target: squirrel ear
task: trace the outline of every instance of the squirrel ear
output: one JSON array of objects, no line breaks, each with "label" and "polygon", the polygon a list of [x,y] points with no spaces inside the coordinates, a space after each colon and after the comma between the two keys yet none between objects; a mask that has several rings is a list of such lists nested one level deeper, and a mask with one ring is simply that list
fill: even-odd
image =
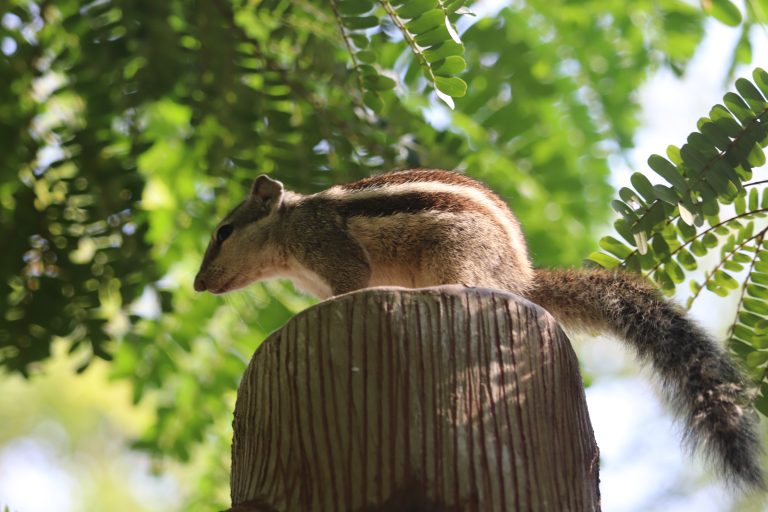
[{"label": "squirrel ear", "polygon": [[255,179],[251,189],[251,195],[259,198],[266,202],[271,203],[279,199],[282,195],[284,188],[281,182],[273,179],[266,175],[261,175]]}]

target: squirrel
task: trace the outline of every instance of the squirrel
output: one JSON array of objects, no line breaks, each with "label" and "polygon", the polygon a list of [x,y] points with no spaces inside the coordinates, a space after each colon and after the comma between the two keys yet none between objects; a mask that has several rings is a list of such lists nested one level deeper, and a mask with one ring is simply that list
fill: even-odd
[{"label": "squirrel", "polygon": [[565,328],[607,332],[623,340],[659,375],[665,397],[685,425],[685,438],[693,446],[701,446],[729,482],[745,487],[765,489],[759,458],[761,451],[744,375],[712,338],[686,316],[680,308],[664,299],[656,288],[638,276],[620,271],[599,269],[565,270],[533,269],[520,226],[506,203],[486,186],[461,174],[442,170],[420,169],[392,172],[329,188],[316,194],[304,195],[285,190],[283,184],[263,174],[254,180],[249,196],[228,214],[215,229],[194,282],[195,290],[219,294],[239,289],[255,281],[276,277],[288,277],[296,286],[322,299],[371,286],[394,285],[412,288],[452,284],[502,289],[522,296],[548,310]]}]

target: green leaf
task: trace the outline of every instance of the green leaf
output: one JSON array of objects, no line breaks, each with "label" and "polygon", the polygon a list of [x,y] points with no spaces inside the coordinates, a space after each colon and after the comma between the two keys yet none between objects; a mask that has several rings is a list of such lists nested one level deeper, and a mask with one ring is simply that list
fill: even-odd
[{"label": "green leaf", "polygon": [[355,30],[365,29],[372,28],[378,26],[379,22],[378,18],[375,16],[343,16],[342,21],[343,25],[350,29]]},{"label": "green leaf", "polygon": [[367,64],[362,64],[358,66],[358,70],[364,78],[373,77],[379,76],[379,74],[375,67]]},{"label": "green leaf", "polygon": [[740,215],[744,214],[746,210],[746,201],[745,194],[743,193],[738,195],[735,201],[735,209],[737,214]]},{"label": "green leaf", "polygon": [[629,188],[625,187],[621,187],[619,191],[619,195],[621,199],[632,206],[632,208],[639,208],[645,206],[645,203],[641,197],[633,190]]},{"label": "green leaf", "polygon": [[666,217],[664,204],[660,202],[655,202],[642,216],[634,225],[633,228],[634,232],[641,231],[649,231],[654,230],[655,226],[663,222]]},{"label": "green leaf", "polygon": [[659,271],[655,273],[653,277],[658,284],[664,291],[668,292],[672,292],[675,288],[675,284],[670,277],[666,272]]},{"label": "green leaf", "polygon": [[719,174],[723,176],[731,182],[737,186],[737,192],[743,190],[741,179],[734,169],[729,165],[722,159],[718,157],[714,162],[712,166],[711,172]]},{"label": "green leaf", "polygon": [[741,252],[737,252],[733,254],[732,259],[737,262],[742,264],[746,264],[750,263],[754,260],[753,259],[749,254]]},{"label": "green leaf", "polygon": [[369,64],[376,62],[376,53],[372,51],[368,50],[362,50],[355,54],[357,59],[361,62]]},{"label": "green leaf", "polygon": [[687,186],[682,176],[676,167],[666,159],[658,155],[654,154],[649,157],[648,164],[654,171],[665,179],[679,191],[683,193],[687,192]]},{"label": "green leaf", "polygon": [[768,334],[768,322],[765,318],[761,318],[754,326],[754,329],[756,333],[762,336],[766,335],[767,332]]},{"label": "green leaf", "polygon": [[464,46],[456,43],[454,41],[450,40],[429,49],[424,52],[425,57],[429,63],[440,61],[453,55],[460,56],[464,54]]},{"label": "green leaf", "polygon": [[463,71],[466,67],[466,63],[463,57],[455,55],[451,55],[445,59],[436,62],[431,66],[435,75],[445,76],[449,76],[457,74]]},{"label": "green leaf", "polygon": [[760,92],[750,81],[743,78],[736,79],[736,88],[739,93],[746,101],[753,113],[757,114],[764,110],[768,107],[768,103]]},{"label": "green leaf", "polygon": [[696,228],[688,224],[679,218],[676,224],[677,228],[680,232],[684,240],[692,240],[696,236],[697,232]]},{"label": "green leaf", "polygon": [[668,145],[666,152],[669,159],[676,167],[682,165],[682,161],[680,153],[680,149],[674,145]]},{"label": "green leaf", "polygon": [[754,211],[758,209],[759,195],[757,189],[753,187],[749,193],[749,210]]},{"label": "green leaf", "polygon": [[742,128],[729,111],[723,105],[715,105],[710,111],[710,117],[717,127],[730,138],[737,138],[741,133]]},{"label": "green leaf", "polygon": [[383,107],[383,102],[379,94],[371,90],[369,90],[364,93],[363,100],[364,104],[372,110],[377,113],[381,111]]},{"label": "green leaf", "polygon": [[616,267],[620,262],[616,259],[606,254],[598,252],[594,252],[588,256],[588,260],[593,262],[599,265],[604,268],[608,269]]},{"label": "green leaf", "polygon": [[[704,203],[700,203],[701,209],[701,214],[695,217],[694,222],[697,227],[701,227],[703,224],[703,219],[702,215],[708,218],[715,218],[719,213],[719,203],[715,200],[716,194],[707,182],[704,182],[702,186],[702,196],[706,199]],[[707,190],[711,192],[711,198],[706,198],[707,194],[703,191]]]},{"label": "green leaf", "polygon": [[768,286],[768,273],[764,273],[753,271],[750,275],[750,280],[762,285]]},{"label": "green leaf", "polygon": [[688,271],[692,271],[697,269],[698,265],[696,260],[691,253],[683,249],[678,252],[677,256],[678,260],[683,267]]},{"label": "green leaf", "polygon": [[400,17],[407,19],[415,18],[425,12],[439,8],[439,4],[438,0],[408,0],[395,10]]},{"label": "green leaf", "polygon": [[679,196],[675,193],[674,189],[665,185],[655,184],[652,189],[654,193],[658,199],[662,200],[671,205],[677,206],[679,204],[680,200]]},{"label": "green leaf", "polygon": [[[704,161],[708,160],[715,155],[719,154],[719,150],[702,134],[698,132],[692,132],[687,139],[688,143],[687,145],[702,155]],[[683,148],[685,150],[685,144]]]},{"label": "green leaf", "polygon": [[679,284],[683,282],[685,277],[684,273],[681,267],[673,260],[669,260],[664,266],[667,273],[671,279],[675,284]]},{"label": "green leaf", "polygon": [[628,218],[632,219],[636,218],[634,211],[631,207],[622,201],[618,200],[613,200],[611,203],[612,208],[618,213]]},{"label": "green leaf", "polygon": [[690,144],[684,144],[680,151],[680,155],[683,161],[692,171],[697,172],[706,165],[708,158],[694,147]]},{"label": "green leaf", "polygon": [[753,297],[757,298],[761,298],[765,299],[768,298],[768,288],[754,284],[751,284],[746,287],[747,294]]},{"label": "green leaf", "polygon": [[702,238],[702,242],[706,247],[711,249],[712,248],[717,247],[719,243],[717,237],[710,232],[711,233],[706,233]]},{"label": "green leaf", "polygon": [[764,416],[768,416],[768,398],[764,395],[759,395],[755,400],[755,408]]},{"label": "green leaf", "polygon": [[739,285],[738,281],[729,274],[723,271],[715,271],[715,278],[723,287],[733,290],[738,289]]},{"label": "green leaf", "polygon": [[692,242],[690,246],[691,252],[698,257],[706,256],[707,252],[707,247],[701,242],[701,241],[697,240]]},{"label": "green leaf", "polygon": [[357,48],[360,49],[368,48],[370,44],[368,37],[363,34],[358,33],[356,34],[349,34],[348,38],[349,37]]},{"label": "green leaf", "polygon": [[601,239],[599,243],[600,247],[622,260],[626,259],[633,251],[633,250],[626,246],[618,240],[610,236],[606,236]]},{"label": "green leaf", "polygon": [[393,89],[396,85],[396,82],[392,79],[383,75],[378,74],[372,75],[364,76],[363,81],[364,85],[368,90],[377,91],[384,91]]},{"label": "green leaf", "polygon": [[[691,280],[689,285],[691,291],[694,295],[699,293],[702,287],[699,283],[693,280]],[[691,302],[692,297],[691,297],[688,302],[687,308],[690,308]]]},{"label": "green leaf", "polygon": [[763,316],[768,315],[768,303],[764,302],[763,300],[751,298],[745,298],[743,301],[744,308],[751,312],[758,314]]},{"label": "green leaf", "polygon": [[638,172],[634,172],[631,177],[630,180],[633,186],[643,197],[648,203],[652,202],[656,199],[657,195],[654,191],[653,186],[646,176]]},{"label": "green leaf", "polygon": [[448,13],[453,13],[465,15],[476,16],[476,14],[464,5],[469,2],[466,0],[448,0],[443,3],[444,7]]},{"label": "green leaf", "polygon": [[406,29],[413,34],[421,34],[432,30],[439,27],[444,27],[445,13],[440,9],[433,9],[420,15],[406,24]]},{"label": "green leaf", "polygon": [[728,75],[731,76],[735,73],[735,66],[740,64],[747,65],[753,62],[753,51],[752,42],[750,38],[752,26],[751,23],[747,23],[741,26],[741,33],[738,42],[734,48],[731,59],[731,64],[728,71]]},{"label": "green leaf", "polygon": [[373,2],[370,0],[344,0],[337,3],[339,11],[342,15],[349,16],[358,16],[367,13],[373,9]]},{"label": "green leaf", "polygon": [[751,329],[744,325],[735,325],[733,329],[732,335],[744,341],[751,342],[753,338],[753,333]]},{"label": "green leaf", "polygon": [[741,97],[732,92],[727,92],[724,97],[724,102],[726,106],[735,116],[739,120],[743,126],[747,126],[749,124],[755,119],[755,115]]},{"label": "green leaf", "polygon": [[666,241],[661,234],[657,233],[652,237],[652,241],[651,245],[654,251],[656,257],[661,260],[666,260],[670,255],[670,251],[669,246]]},{"label": "green leaf", "polygon": [[765,97],[768,98],[768,72],[761,68],[756,68],[753,72],[753,79],[755,83],[762,92]]},{"label": "green leaf", "polygon": [[634,242],[634,237],[632,232],[630,228],[630,223],[626,219],[622,218],[618,219],[614,222],[614,227],[616,230],[628,243],[633,244]]},{"label": "green leaf", "polygon": [[430,47],[444,42],[451,39],[451,36],[446,27],[445,24],[439,26],[426,32],[420,34],[415,37],[415,40],[418,45],[422,47]]},{"label": "green leaf", "polygon": [[762,350],[758,350],[760,351],[755,351],[749,354],[746,359],[746,364],[751,367],[755,367],[764,366],[768,361],[768,351]]},{"label": "green leaf", "polygon": [[765,321],[761,316],[742,310],[738,316],[738,321],[753,329],[758,325],[758,323]]},{"label": "green leaf", "polygon": [[768,262],[764,261],[759,261],[755,263],[754,268],[757,272],[765,273],[768,274]]},{"label": "green leaf", "polygon": [[446,94],[453,97],[461,97],[465,95],[467,90],[467,84],[461,79],[457,77],[449,77],[437,76],[435,79],[435,84],[437,89]]},{"label": "green leaf", "polygon": [[721,151],[725,150],[730,144],[731,140],[723,130],[719,129],[715,122],[707,121],[700,126],[699,129],[706,138]]},{"label": "green leaf", "polygon": [[706,284],[706,288],[720,297],[727,297],[730,291],[724,288],[714,280],[709,280]]},{"label": "green leaf", "polygon": [[703,10],[708,14],[724,24],[730,26],[738,26],[742,20],[741,13],[738,8],[738,7],[728,0],[703,0],[702,3]]},{"label": "green leaf", "polygon": [[754,167],[762,167],[766,162],[766,158],[762,148],[756,144],[752,146],[752,149],[747,158],[747,162]]}]

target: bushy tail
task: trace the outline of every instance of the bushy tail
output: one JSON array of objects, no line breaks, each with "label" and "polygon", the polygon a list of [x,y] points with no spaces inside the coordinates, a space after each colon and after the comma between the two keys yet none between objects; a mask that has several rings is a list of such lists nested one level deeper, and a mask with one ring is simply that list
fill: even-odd
[{"label": "bushy tail", "polygon": [[594,329],[614,334],[629,344],[643,362],[649,362],[660,377],[666,395],[675,411],[685,422],[686,439],[694,448],[700,446],[722,471],[726,479],[741,487],[765,488],[760,462],[761,451],[754,416],[749,409],[745,380],[741,373],[714,341],[676,306],[665,300],[653,286],[633,275],[603,270],[536,270],[535,287],[529,294],[529,298],[549,311],[566,327]]}]

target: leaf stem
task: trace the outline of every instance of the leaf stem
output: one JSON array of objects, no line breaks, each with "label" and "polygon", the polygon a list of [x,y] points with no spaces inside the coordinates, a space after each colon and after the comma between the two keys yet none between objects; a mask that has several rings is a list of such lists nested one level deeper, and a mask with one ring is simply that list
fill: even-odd
[{"label": "leaf stem", "polygon": [[738,322],[739,315],[745,296],[748,283],[759,254],[759,247],[762,243],[766,230],[766,229],[758,233],[757,240],[755,247],[755,252],[752,258],[747,274],[747,278],[743,281],[734,319],[729,328],[729,331],[726,340],[726,348],[730,348],[731,340],[732,340],[735,327]]},{"label": "leaf stem", "polygon": [[705,275],[705,279],[700,287],[689,300],[688,309],[690,307],[706,286],[707,283],[712,279],[714,275],[722,266],[726,262],[739,250],[745,246],[745,245],[759,237],[763,237],[768,230],[768,228],[766,228],[756,234],[746,239],[736,246],[726,255],[719,262],[712,270]]},{"label": "leaf stem", "polygon": [[436,89],[436,79],[432,69],[431,65],[424,54],[421,48],[416,42],[414,37],[407,28],[404,23],[388,0],[379,0],[380,4],[393,22],[398,28],[417,59],[420,65],[424,70],[432,86]]},{"label": "leaf stem", "polygon": [[[768,208],[762,208],[734,216],[716,224],[705,230],[697,234],[674,250],[670,252],[669,256],[662,261],[660,261],[645,273],[645,277],[649,277],[654,272],[664,263],[668,261],[676,254],[694,241],[719,227],[723,226],[736,220],[758,214],[768,212]],[[630,257],[637,253],[637,248],[625,258],[625,262]]]},{"label": "leaf stem", "polygon": [[330,4],[342,38],[352,61],[355,70],[355,74],[361,93],[365,92],[365,89],[362,74],[360,70],[360,65],[357,59],[347,32],[345,28],[335,0],[330,0]]}]

